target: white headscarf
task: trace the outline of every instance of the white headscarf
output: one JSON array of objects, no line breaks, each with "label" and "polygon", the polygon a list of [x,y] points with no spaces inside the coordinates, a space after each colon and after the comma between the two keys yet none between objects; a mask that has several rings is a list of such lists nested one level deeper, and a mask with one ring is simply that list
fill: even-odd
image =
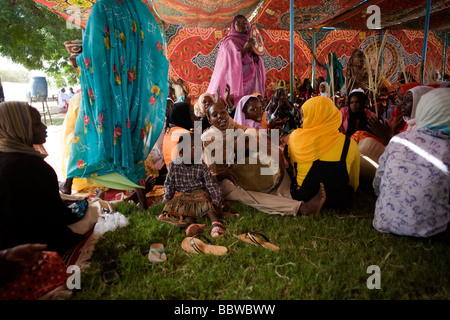
[{"label": "white headscarf", "polygon": [[432,87],[426,86],[418,86],[408,90],[407,92],[411,92],[413,101],[412,104],[411,115],[408,117],[404,116],[403,118],[404,120],[408,125],[407,129],[408,131],[417,129],[416,128],[416,112],[417,106],[423,95],[424,95],[435,88]]},{"label": "white headscarf", "polygon": [[[324,82],[320,83],[319,88],[320,96],[328,97],[329,99],[330,95],[330,89],[328,84],[325,80]],[[325,87],[325,91],[323,94],[320,90],[320,86],[323,84]]]}]

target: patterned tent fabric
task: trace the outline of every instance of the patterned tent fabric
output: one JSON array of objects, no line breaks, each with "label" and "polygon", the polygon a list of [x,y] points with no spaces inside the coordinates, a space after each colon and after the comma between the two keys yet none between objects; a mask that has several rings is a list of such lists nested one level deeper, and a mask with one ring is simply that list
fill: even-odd
[{"label": "patterned tent fabric", "polygon": [[[207,89],[213,70],[220,42],[227,33],[229,29],[218,29],[184,28],[179,26],[171,25],[166,28],[167,55],[170,63],[169,76],[175,81],[180,78],[184,80],[189,92],[195,100]],[[419,76],[424,31],[407,30],[391,30],[385,32],[386,41],[383,53],[383,73],[388,81],[392,83],[396,82],[399,73],[403,71],[402,64],[403,60],[407,71],[411,72],[418,80]],[[376,62],[376,53],[380,46],[380,32],[376,30],[361,31],[351,30],[321,30],[316,33],[316,54],[320,62],[325,62],[325,58],[328,52],[335,52],[344,68],[344,73],[353,50],[360,49],[367,53],[372,64]],[[289,31],[281,30],[270,30],[260,29],[264,41],[266,52],[262,57],[266,68],[266,86],[268,90],[281,79],[285,80],[288,88],[290,76],[290,36]],[[306,78],[311,78],[312,72],[312,58],[310,49],[312,42],[312,31],[296,31],[294,35],[294,74],[302,81]],[[444,49],[444,31],[434,31],[429,33],[428,40],[426,69],[435,69],[442,73]],[[326,77],[326,72],[320,66],[316,66],[315,78],[321,75]],[[447,74],[450,70],[450,64],[447,64]]]},{"label": "patterned tent fabric", "polygon": [[[141,0],[146,3],[158,22],[163,21],[167,24],[172,24],[190,28],[198,27],[205,28],[227,28],[235,15],[240,14],[244,15],[260,28],[272,30],[290,30],[289,0]],[[380,7],[381,13],[381,27],[397,27],[401,23],[403,29],[410,29],[423,30],[423,25],[420,21],[425,16],[427,0],[366,0],[294,0],[294,20],[295,30],[304,30],[309,28],[332,27],[343,29],[367,30],[366,22],[369,15],[366,8],[370,5],[376,5]],[[60,15],[75,25],[86,27],[86,22],[93,5],[98,0],[34,0]],[[433,0],[431,8],[432,16],[429,29],[441,29],[449,27],[448,12],[450,5],[450,0]]]},{"label": "patterned tent fabric", "polygon": [[[401,26],[401,28],[405,28],[404,24],[419,17],[424,18],[426,14],[426,8],[427,0],[403,0],[399,1],[385,0],[371,0],[357,7],[343,15],[327,21],[323,26],[345,29],[349,29],[362,30],[367,29],[367,19],[370,17],[371,13],[367,13],[367,8],[371,5],[376,5],[380,8],[381,28]],[[431,13],[436,13],[450,6],[450,0],[433,0],[431,4]],[[410,27],[423,30],[424,26],[416,25],[411,24]],[[437,26],[432,24],[432,28]],[[448,23],[447,21],[443,23]]]},{"label": "patterned tent fabric", "polygon": [[247,17],[251,15],[256,8],[260,0],[152,0],[155,10],[164,22],[172,24],[179,25],[186,27],[193,27],[210,28],[208,27],[223,28],[228,27],[234,16],[240,14]]},{"label": "patterned tent fabric", "polygon": [[[80,27],[86,28],[87,21],[90,13],[94,4],[98,0],[36,0],[32,0],[45,6],[50,10],[58,14],[68,21],[67,23],[68,27],[76,28]],[[151,12],[155,15],[152,9],[147,0],[140,0],[147,4]],[[159,24],[157,17],[155,17],[156,20]],[[115,0],[120,2],[123,0]]]},{"label": "patterned tent fabric", "polygon": [[[295,29],[298,30],[314,27],[349,10],[363,1],[360,0],[294,0],[294,13],[295,11],[294,21]],[[290,1],[282,0],[265,1],[255,17],[250,23],[256,23],[260,28],[290,30],[290,15],[289,11],[290,5]]]}]

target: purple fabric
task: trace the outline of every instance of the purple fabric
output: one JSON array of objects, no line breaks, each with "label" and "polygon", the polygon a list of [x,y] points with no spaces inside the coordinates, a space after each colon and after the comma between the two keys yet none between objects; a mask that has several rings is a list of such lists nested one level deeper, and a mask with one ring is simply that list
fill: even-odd
[{"label": "purple fabric", "polygon": [[223,99],[226,84],[230,84],[230,97],[233,98],[235,105],[244,95],[248,95],[257,92],[265,95],[265,88],[266,74],[263,61],[259,55],[257,64],[253,60],[253,51],[251,50],[242,58],[241,52],[244,46],[249,39],[251,26],[247,20],[247,33],[241,34],[236,31],[232,23],[230,32],[223,40],[218,53],[215,66],[207,92],[215,95],[217,89],[220,85],[220,94]]},{"label": "purple fabric", "polygon": [[251,98],[258,98],[253,95],[247,95],[243,97],[239,101],[236,107],[236,109],[234,117],[234,122],[241,125],[247,126],[258,129],[262,129],[261,123],[248,119],[246,119],[243,109],[247,101]]}]

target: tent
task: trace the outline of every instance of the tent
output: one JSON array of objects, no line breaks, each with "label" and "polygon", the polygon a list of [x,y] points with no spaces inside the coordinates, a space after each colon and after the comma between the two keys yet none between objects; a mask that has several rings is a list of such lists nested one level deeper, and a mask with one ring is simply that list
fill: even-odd
[{"label": "tent", "polygon": [[[325,62],[326,54],[331,51],[336,52],[345,70],[348,61],[353,50],[360,49],[373,59],[379,52],[382,39],[386,37],[381,58],[381,69],[387,80],[392,83],[396,81],[399,73],[406,69],[419,80],[424,73],[426,78],[430,71],[438,71],[441,75],[450,73],[450,65],[447,61],[448,51],[448,37],[450,0],[394,0],[293,0],[293,10],[291,10],[289,1],[273,0],[198,0],[194,1],[174,0],[144,0],[160,24],[166,40],[166,54],[170,63],[169,77],[176,81],[179,78],[183,79],[191,94],[196,98],[207,89],[214,65],[215,59],[221,41],[228,31],[231,21],[236,14],[244,15],[259,28],[264,42],[266,51],[263,57],[267,72],[266,88],[283,78],[290,87],[291,65],[293,65],[293,73],[300,79],[326,76],[325,70],[315,65],[311,52],[313,48],[319,60]],[[96,0],[77,0],[73,1],[59,0],[34,0],[79,26],[85,27],[91,9]],[[368,29],[367,20],[371,17],[373,5],[380,9],[380,29]],[[290,11],[294,11],[292,33],[291,31]],[[427,10],[430,14],[427,26]],[[426,58],[426,63],[420,64]]]}]

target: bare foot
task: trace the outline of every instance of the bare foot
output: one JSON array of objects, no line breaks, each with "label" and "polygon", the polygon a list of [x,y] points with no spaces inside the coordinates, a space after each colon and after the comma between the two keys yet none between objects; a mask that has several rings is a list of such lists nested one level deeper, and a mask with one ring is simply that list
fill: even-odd
[{"label": "bare foot", "polygon": [[187,237],[192,237],[201,233],[205,229],[206,225],[204,224],[198,224],[192,223],[186,228],[185,232]]},{"label": "bare foot", "polygon": [[320,211],[324,204],[326,199],[326,194],[325,189],[323,183],[320,183],[320,189],[318,193],[311,199],[307,202],[304,202],[300,207],[299,213],[303,216],[307,216],[312,214],[315,219],[319,218],[320,214]]},{"label": "bare foot", "polygon": [[214,221],[213,223],[212,221],[212,229],[210,233],[211,237],[215,238],[219,238],[220,237],[225,233],[225,229],[222,223],[218,221]]}]

